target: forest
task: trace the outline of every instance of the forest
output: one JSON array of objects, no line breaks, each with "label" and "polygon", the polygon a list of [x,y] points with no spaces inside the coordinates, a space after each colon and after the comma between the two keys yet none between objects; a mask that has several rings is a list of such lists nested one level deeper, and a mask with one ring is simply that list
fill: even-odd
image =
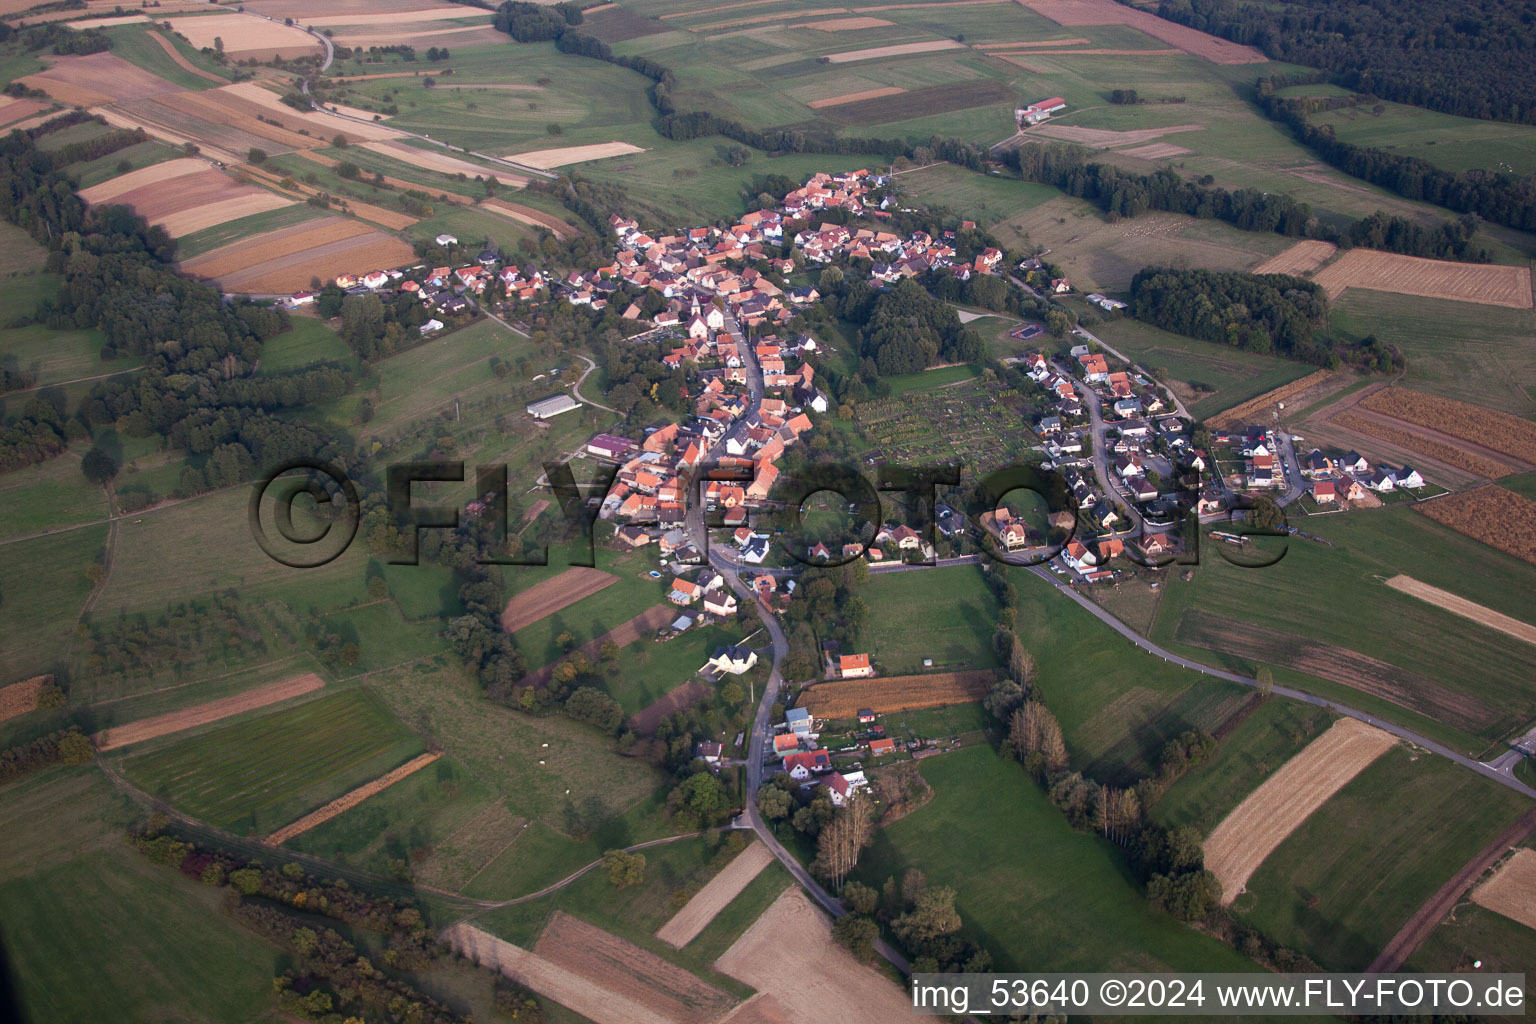
[{"label": "forest", "polygon": [[1536,19],[1527,0],[1413,0],[1286,0],[1260,3],[1255,0],[1162,0],[1158,16],[1260,50],[1273,59],[1329,70],[1338,84],[1385,99],[1461,116],[1536,124]]},{"label": "forest", "polygon": [[[1372,147],[1359,146],[1336,138],[1331,124],[1312,124],[1308,116],[1322,111],[1373,104],[1377,98],[1362,94],[1326,97],[1280,97],[1277,92],[1288,85],[1299,84],[1296,76],[1259,79],[1256,88],[1258,106],[1267,116],[1287,126],[1300,141],[1327,162],[1350,175],[1395,192],[1407,199],[1429,202],[1462,213],[1474,213],[1490,221],[1521,230],[1536,231],[1536,176],[1524,176],[1482,169],[1448,172],[1422,159]],[[1310,81],[1321,80],[1310,76],[1301,76]]]}]

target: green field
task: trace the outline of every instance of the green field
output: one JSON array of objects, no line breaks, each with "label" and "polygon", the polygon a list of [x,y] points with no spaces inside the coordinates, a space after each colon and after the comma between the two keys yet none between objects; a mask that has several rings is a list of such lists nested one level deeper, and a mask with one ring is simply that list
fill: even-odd
[{"label": "green field", "polygon": [[1333,305],[1332,328],[1342,339],[1353,340],[1370,334],[1403,350],[1409,368],[1402,382],[1405,386],[1450,398],[1492,407],[1527,418],[1536,415],[1536,311],[1398,295],[1350,288]]},{"label": "green field", "polygon": [[901,173],[897,180],[902,195],[913,204],[948,208],[958,214],[986,225],[1018,216],[1040,204],[1058,196],[1059,192],[1051,186],[975,173],[947,163],[941,163]]},{"label": "green field", "polygon": [[1272,699],[1261,704],[1229,734],[1223,737],[1214,757],[1189,771],[1164,794],[1151,811],[1152,820],[1170,827],[1191,824],[1208,835],[1222,819],[1273,772],[1329,727],[1330,715],[1314,705],[1283,699]]},{"label": "green field", "polygon": [[0,476],[0,540],[37,534],[53,528],[96,522],[105,519],[109,511],[102,487],[87,481],[81,471],[77,452],[70,452],[40,464],[12,471]]},{"label": "green field", "polygon": [[270,1020],[271,978],[282,969],[281,951],[221,914],[222,893],[145,859],[122,841],[123,831],[137,815],[132,805],[91,766],[44,772],[0,790],[0,823],[7,838],[0,850],[0,915],[5,923],[9,983],[23,1021],[139,1020]]},{"label": "green field", "polygon": [[330,326],[324,322],[310,317],[296,316],[291,319],[292,328],[263,342],[260,368],[263,373],[281,373],[321,362],[332,361],[350,365],[353,360],[351,351]]},{"label": "green field", "polygon": [[129,754],[123,762],[124,772],[135,784],[197,819],[243,834],[267,833],[353,788],[388,771],[421,751],[421,740],[398,722],[380,700],[363,690],[349,690],[312,700],[297,706],[209,731],[149,752]]},{"label": "green field", "polygon": [[[513,637],[531,669],[547,664],[564,653],[556,639],[567,632],[580,646],[664,600],[670,577],[655,581],[644,574],[653,566],[643,552],[620,552],[600,547],[596,554],[596,568],[617,577],[617,581],[591,595],[517,631]],[[529,588],[568,569],[551,551],[549,567],[513,567],[507,571],[513,594]]]},{"label": "green field", "polygon": [[87,573],[106,543],[108,528],[104,523],[7,544],[0,559],[0,596],[5,601],[0,616],[0,647],[10,676],[21,678],[50,669],[56,660],[74,652],[73,626],[93,588]]},{"label": "green field", "polygon": [[956,905],[966,925],[964,933],[991,951],[998,971],[1173,970],[1238,971],[1253,969],[1250,961],[1150,906],[1130,876],[1121,850],[1097,836],[1072,831],[1061,814],[1020,767],[982,744],[922,761],[921,772],[936,793],[931,802],[878,832],[859,867],[856,877],[878,889],[887,877],[900,878],[909,867],[923,871],[930,886],[951,885],[959,891]]},{"label": "green field", "polygon": [[1536,979],[1531,978],[1530,965],[1536,962],[1536,930],[1466,900],[1456,906],[1453,914],[1440,923],[1405,964],[1405,969],[1423,971],[1466,971],[1474,960],[1481,960],[1483,971],[1526,973],[1526,1006],[1536,994]]},{"label": "green field", "polygon": [[[176,63],[155,40],[149,37],[146,26],[137,24],[112,27],[106,30],[112,41],[112,49],[116,55],[185,89],[199,90],[217,87],[220,83],[189,72]],[[155,26],[147,26],[156,30],[162,38],[170,40],[184,59],[208,71],[229,78],[230,73],[211,62],[196,49],[171,33]]]},{"label": "green field", "polygon": [[[693,678],[717,647],[739,642],[751,629],[718,626],[696,627],[680,636],[660,644],[643,638],[621,650],[617,671],[613,672],[607,687],[608,691],[620,704],[626,715],[632,715],[650,705],[672,690]],[[765,642],[761,633],[754,642]]]},{"label": "green field", "polygon": [[1208,417],[1312,372],[1316,367],[1280,358],[1260,355],[1168,332],[1123,315],[1094,326],[1092,332],[1171,387],[1195,417]]},{"label": "green field", "polygon": [[1301,825],[1262,864],[1232,908],[1279,944],[1298,949],[1329,970],[1364,970],[1410,916],[1487,843],[1530,807],[1527,798],[1446,760],[1399,746],[1362,771]]},{"label": "green field", "polygon": [[1335,548],[1294,538],[1280,563],[1265,569],[1239,569],[1208,549],[1192,581],[1169,577],[1152,637],[1180,653],[1226,667],[1249,670],[1257,666],[1177,641],[1178,624],[1190,609],[1262,627],[1306,640],[1326,642],[1375,658],[1481,704],[1491,717],[1475,735],[1360,691],[1295,673],[1276,663],[1276,677],[1420,730],[1466,752],[1481,753],[1487,745],[1536,718],[1536,688],[1531,678],[1527,645],[1384,587],[1380,581],[1401,572],[1516,617],[1527,616],[1536,598],[1536,572],[1529,565],[1468,540],[1403,507],[1360,516],[1314,517],[1305,528],[1335,543]]},{"label": "green field", "polygon": [[[1419,158],[1448,171],[1457,172],[1475,169],[1526,175],[1536,172],[1536,128],[1526,125],[1461,117],[1397,103],[1385,103],[1382,115],[1373,114],[1372,104],[1359,108],[1346,108],[1313,115],[1312,122],[1332,124],[1336,137],[1354,145],[1378,148],[1394,154]],[[1314,94],[1317,87],[1299,87],[1302,93]]]},{"label": "green field", "polygon": [[[996,629],[998,604],[974,567],[961,566],[914,571],[874,574],[859,591],[868,606],[868,624],[860,638],[883,674],[897,675],[923,671],[923,659],[931,659],[936,670],[992,667],[999,663],[990,639]],[[927,608],[927,613],[914,620],[912,609]]]}]

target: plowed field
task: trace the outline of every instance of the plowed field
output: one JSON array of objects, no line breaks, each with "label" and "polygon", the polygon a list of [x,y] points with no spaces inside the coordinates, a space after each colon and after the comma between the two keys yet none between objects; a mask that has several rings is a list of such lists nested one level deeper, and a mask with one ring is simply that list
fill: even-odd
[{"label": "plowed field", "polygon": [[511,634],[593,594],[618,581],[617,577],[593,568],[571,568],[514,595],[503,610],[501,621],[504,631]]},{"label": "plowed field", "polygon": [[851,717],[861,708],[870,708],[879,713],[943,706],[979,700],[986,696],[997,676],[992,669],[971,671],[823,682],[807,688],[801,704],[816,717],[827,719]]}]

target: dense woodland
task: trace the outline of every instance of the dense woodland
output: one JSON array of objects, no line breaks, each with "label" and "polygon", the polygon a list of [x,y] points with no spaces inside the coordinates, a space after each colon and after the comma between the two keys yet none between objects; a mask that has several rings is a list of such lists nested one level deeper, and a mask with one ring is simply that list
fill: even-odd
[{"label": "dense woodland", "polygon": [[1132,172],[1108,164],[1088,162],[1088,150],[1071,144],[1022,145],[1007,157],[1025,179],[1054,185],[1067,193],[1090,200],[1114,217],[1133,217],[1153,209],[1222,220],[1243,230],[1273,232],[1289,237],[1322,239],[1344,247],[1361,246],[1423,257],[1484,262],[1489,258],[1482,246],[1471,241],[1477,225],[1469,220],[1447,221],[1434,228],[1378,211],[1342,230],[1313,216],[1308,205],[1283,194],[1241,189],[1233,191],[1211,186],[1209,178],[1189,182],[1169,167],[1147,174]]},{"label": "dense woodland", "polygon": [[1327,78],[1326,73],[1319,75],[1261,78],[1256,85],[1258,106],[1267,116],[1286,125],[1298,139],[1329,163],[1348,174],[1394,192],[1408,199],[1425,201],[1463,213],[1472,213],[1494,222],[1525,231],[1536,231],[1536,175],[1518,175],[1481,168],[1457,173],[1444,170],[1423,159],[1338,140],[1330,123],[1314,124],[1308,117],[1324,111],[1374,105],[1376,98],[1363,94],[1323,97],[1280,97],[1277,92],[1289,85],[1313,83]]},{"label": "dense woodland", "polygon": [[1162,17],[1238,43],[1255,46],[1273,59],[1329,70],[1340,85],[1386,99],[1458,115],[1495,120],[1536,123],[1536,20],[1526,0],[1302,0],[1163,0],[1157,13]]}]

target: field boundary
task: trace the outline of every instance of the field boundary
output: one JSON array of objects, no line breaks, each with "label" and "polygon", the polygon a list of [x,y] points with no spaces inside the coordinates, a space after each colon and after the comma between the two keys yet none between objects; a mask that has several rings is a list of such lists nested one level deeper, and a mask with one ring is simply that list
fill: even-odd
[{"label": "field boundary", "polygon": [[559,665],[579,655],[586,657],[590,662],[596,659],[603,644],[611,639],[621,649],[638,640],[645,632],[665,626],[672,620],[674,609],[668,605],[659,603],[590,641],[566,655],[525,675],[521,684],[539,689],[548,683]]},{"label": "field boundary", "polygon": [[182,710],[148,718],[103,730],[91,737],[99,752],[107,752],[124,746],[206,725],[251,710],[255,710],[313,692],[323,687],[325,682],[313,672]]},{"label": "field boundary", "polygon": [[618,582],[618,576],[591,567],[572,567],[515,594],[509,599],[500,617],[503,632],[513,634],[550,616]]},{"label": "field boundary", "polygon": [[270,834],[262,842],[266,845],[275,847],[338,816],[439,759],[443,756],[441,752],[423,754],[375,779],[351,791]]},{"label": "field boundary", "polygon": [[679,950],[694,939],[776,858],[764,843],[755,840],[752,845],[740,853],[720,871],[671,918],[656,931],[655,937]]},{"label": "field boundary", "polygon": [[1536,626],[1503,614],[1487,607],[1403,574],[1399,574],[1386,580],[1386,585],[1393,589],[1417,598],[1444,610],[1531,644],[1536,645]]}]

